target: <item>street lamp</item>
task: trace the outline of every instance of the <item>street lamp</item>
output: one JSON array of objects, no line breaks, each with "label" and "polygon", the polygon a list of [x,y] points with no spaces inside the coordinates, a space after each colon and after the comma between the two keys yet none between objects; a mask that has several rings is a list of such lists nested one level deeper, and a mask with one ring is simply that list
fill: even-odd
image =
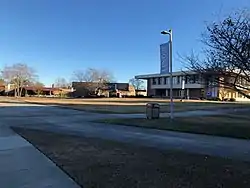
[{"label": "street lamp", "polygon": [[171,29],[167,31],[167,30],[162,31],[161,34],[164,35],[169,35],[170,38],[169,39],[170,46],[169,47],[169,59],[170,63],[169,61],[170,81],[170,118],[173,119],[173,113],[174,109],[173,104],[173,81],[172,66],[172,31]]}]

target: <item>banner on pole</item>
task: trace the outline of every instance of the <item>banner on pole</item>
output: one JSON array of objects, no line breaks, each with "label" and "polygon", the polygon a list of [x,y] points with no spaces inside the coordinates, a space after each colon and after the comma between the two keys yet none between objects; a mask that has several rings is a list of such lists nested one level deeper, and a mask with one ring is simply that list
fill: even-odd
[{"label": "banner on pole", "polygon": [[168,43],[161,44],[160,47],[160,60],[161,62],[160,73],[163,74],[169,73],[169,69],[170,57],[169,55],[170,51],[170,42],[166,42]]}]

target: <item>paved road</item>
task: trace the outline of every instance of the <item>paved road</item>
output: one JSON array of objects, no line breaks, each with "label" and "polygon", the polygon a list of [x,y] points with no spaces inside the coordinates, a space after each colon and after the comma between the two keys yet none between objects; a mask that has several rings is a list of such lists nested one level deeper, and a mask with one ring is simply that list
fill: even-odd
[{"label": "paved road", "polygon": [[97,114],[48,106],[29,104],[4,104],[0,104],[0,126],[14,126],[46,130],[68,134],[90,137],[95,137],[113,140],[146,146],[155,147],[161,149],[177,149],[184,150],[188,152],[212,155],[215,156],[219,156],[248,161],[250,161],[250,141],[237,139],[225,138],[191,134],[156,130],[145,129],[133,127],[113,125],[106,125],[88,122],[91,120],[99,118],[106,118],[110,115],[104,114]]}]

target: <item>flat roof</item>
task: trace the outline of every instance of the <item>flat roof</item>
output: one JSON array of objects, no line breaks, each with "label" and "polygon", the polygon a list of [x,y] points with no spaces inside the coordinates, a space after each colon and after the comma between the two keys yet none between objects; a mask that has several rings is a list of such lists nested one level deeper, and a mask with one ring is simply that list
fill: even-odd
[{"label": "flat roof", "polygon": [[[156,74],[152,74],[140,75],[135,76],[136,79],[146,79],[150,78],[163,77],[169,77],[170,75],[170,73],[163,74],[157,73]],[[192,71],[175,71],[177,72],[173,72],[172,75],[175,76],[179,76],[187,74],[197,74],[196,72]]]}]

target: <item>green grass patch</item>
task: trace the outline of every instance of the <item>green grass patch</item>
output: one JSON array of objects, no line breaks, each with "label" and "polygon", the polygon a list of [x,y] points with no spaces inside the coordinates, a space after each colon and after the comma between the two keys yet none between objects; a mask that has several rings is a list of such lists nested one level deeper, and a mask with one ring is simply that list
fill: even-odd
[{"label": "green grass patch", "polygon": [[151,120],[139,118],[125,118],[103,119],[95,121],[107,124],[117,124],[131,126],[135,126],[139,127],[165,130],[185,132],[192,133],[204,134],[220,136],[233,137],[237,138],[250,139],[250,117],[249,112],[240,112],[242,113],[220,115],[216,116],[191,117],[178,117],[171,121],[169,118],[153,119]]}]

